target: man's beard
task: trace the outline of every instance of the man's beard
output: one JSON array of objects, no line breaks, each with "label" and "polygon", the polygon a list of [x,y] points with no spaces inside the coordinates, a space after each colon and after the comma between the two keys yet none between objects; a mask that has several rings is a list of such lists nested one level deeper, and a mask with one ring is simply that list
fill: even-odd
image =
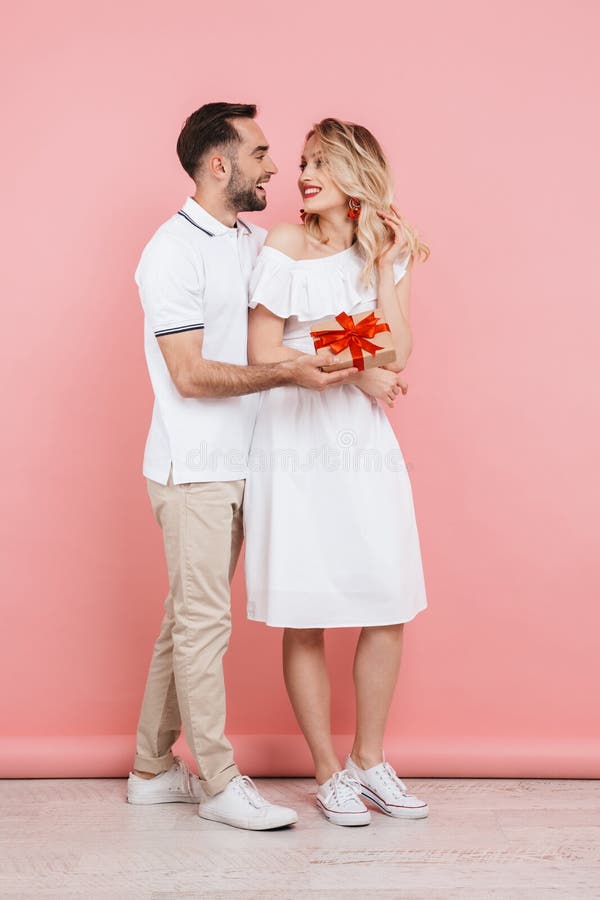
[{"label": "man's beard", "polygon": [[262,211],[267,205],[266,196],[261,197],[256,191],[256,183],[244,179],[235,159],[230,159],[232,168],[232,172],[226,195],[229,208],[236,212],[241,211]]}]

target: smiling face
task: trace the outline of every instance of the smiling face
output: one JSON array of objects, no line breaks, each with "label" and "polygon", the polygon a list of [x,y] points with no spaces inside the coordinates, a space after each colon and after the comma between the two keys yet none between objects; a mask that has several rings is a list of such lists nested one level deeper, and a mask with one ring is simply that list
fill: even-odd
[{"label": "smiling face", "polygon": [[267,200],[265,185],[278,170],[268,153],[269,148],[265,135],[254,120],[246,118],[233,119],[235,127],[242,139],[237,148],[237,156],[230,157],[231,169],[230,179],[226,191],[229,206],[236,211],[258,211],[266,208]]},{"label": "smiling face", "polygon": [[349,198],[334,182],[331,176],[319,142],[316,135],[312,135],[306,143],[301,158],[298,186],[302,197],[305,213],[319,214],[339,208],[345,209]]}]

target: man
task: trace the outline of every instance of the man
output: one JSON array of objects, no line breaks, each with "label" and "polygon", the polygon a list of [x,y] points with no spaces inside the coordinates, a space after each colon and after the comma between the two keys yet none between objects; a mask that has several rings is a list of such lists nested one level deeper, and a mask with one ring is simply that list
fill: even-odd
[{"label": "man", "polygon": [[[255,120],[256,106],[211,102],[189,116],[178,138],[177,151],[183,167],[195,182],[195,195],[153,235],[143,252],[135,275],[145,315],[145,350],[155,401],[143,466],[154,514],[163,532],[170,590],[165,602],[165,616],[153,651],[138,727],[135,763],[128,782],[128,801],[133,803],[198,802],[201,817],[252,830],[276,828],[297,822],[296,811],[268,803],[235,765],[232,746],[224,734],[226,709],[222,662],[230,638],[230,584],[242,543],[242,508],[248,454],[260,390],[291,383],[318,390],[344,382],[356,369],[327,374],[320,370],[335,358],[310,355],[272,365],[247,365],[247,306],[249,277],[267,232],[238,218],[238,212],[261,210],[267,205],[265,185],[276,172],[265,136]],[[171,750],[182,728],[201,775],[197,779]]]}]

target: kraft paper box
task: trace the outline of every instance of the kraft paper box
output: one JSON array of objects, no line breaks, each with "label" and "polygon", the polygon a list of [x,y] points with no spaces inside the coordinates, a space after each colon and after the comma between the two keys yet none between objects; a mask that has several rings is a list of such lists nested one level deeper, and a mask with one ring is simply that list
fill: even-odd
[{"label": "kraft paper box", "polygon": [[322,367],[324,372],[331,372],[355,366],[360,370],[367,368],[385,365],[396,360],[396,354],[393,344],[392,335],[388,325],[383,317],[381,309],[378,308],[370,312],[356,314],[352,316],[345,313],[322,321],[317,329],[311,332],[317,354],[331,352],[338,357],[336,363]]}]

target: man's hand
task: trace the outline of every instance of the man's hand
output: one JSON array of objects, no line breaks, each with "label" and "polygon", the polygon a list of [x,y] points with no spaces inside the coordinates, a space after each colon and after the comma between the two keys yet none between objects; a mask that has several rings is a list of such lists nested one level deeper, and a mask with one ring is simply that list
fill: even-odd
[{"label": "man's hand", "polygon": [[348,382],[350,378],[358,373],[358,369],[353,367],[329,373],[322,372],[321,367],[331,365],[336,362],[336,358],[332,353],[315,355],[311,354],[303,354],[291,360],[286,361],[280,364],[286,367],[289,373],[291,382],[303,387],[318,391],[322,391],[332,386]]}]

